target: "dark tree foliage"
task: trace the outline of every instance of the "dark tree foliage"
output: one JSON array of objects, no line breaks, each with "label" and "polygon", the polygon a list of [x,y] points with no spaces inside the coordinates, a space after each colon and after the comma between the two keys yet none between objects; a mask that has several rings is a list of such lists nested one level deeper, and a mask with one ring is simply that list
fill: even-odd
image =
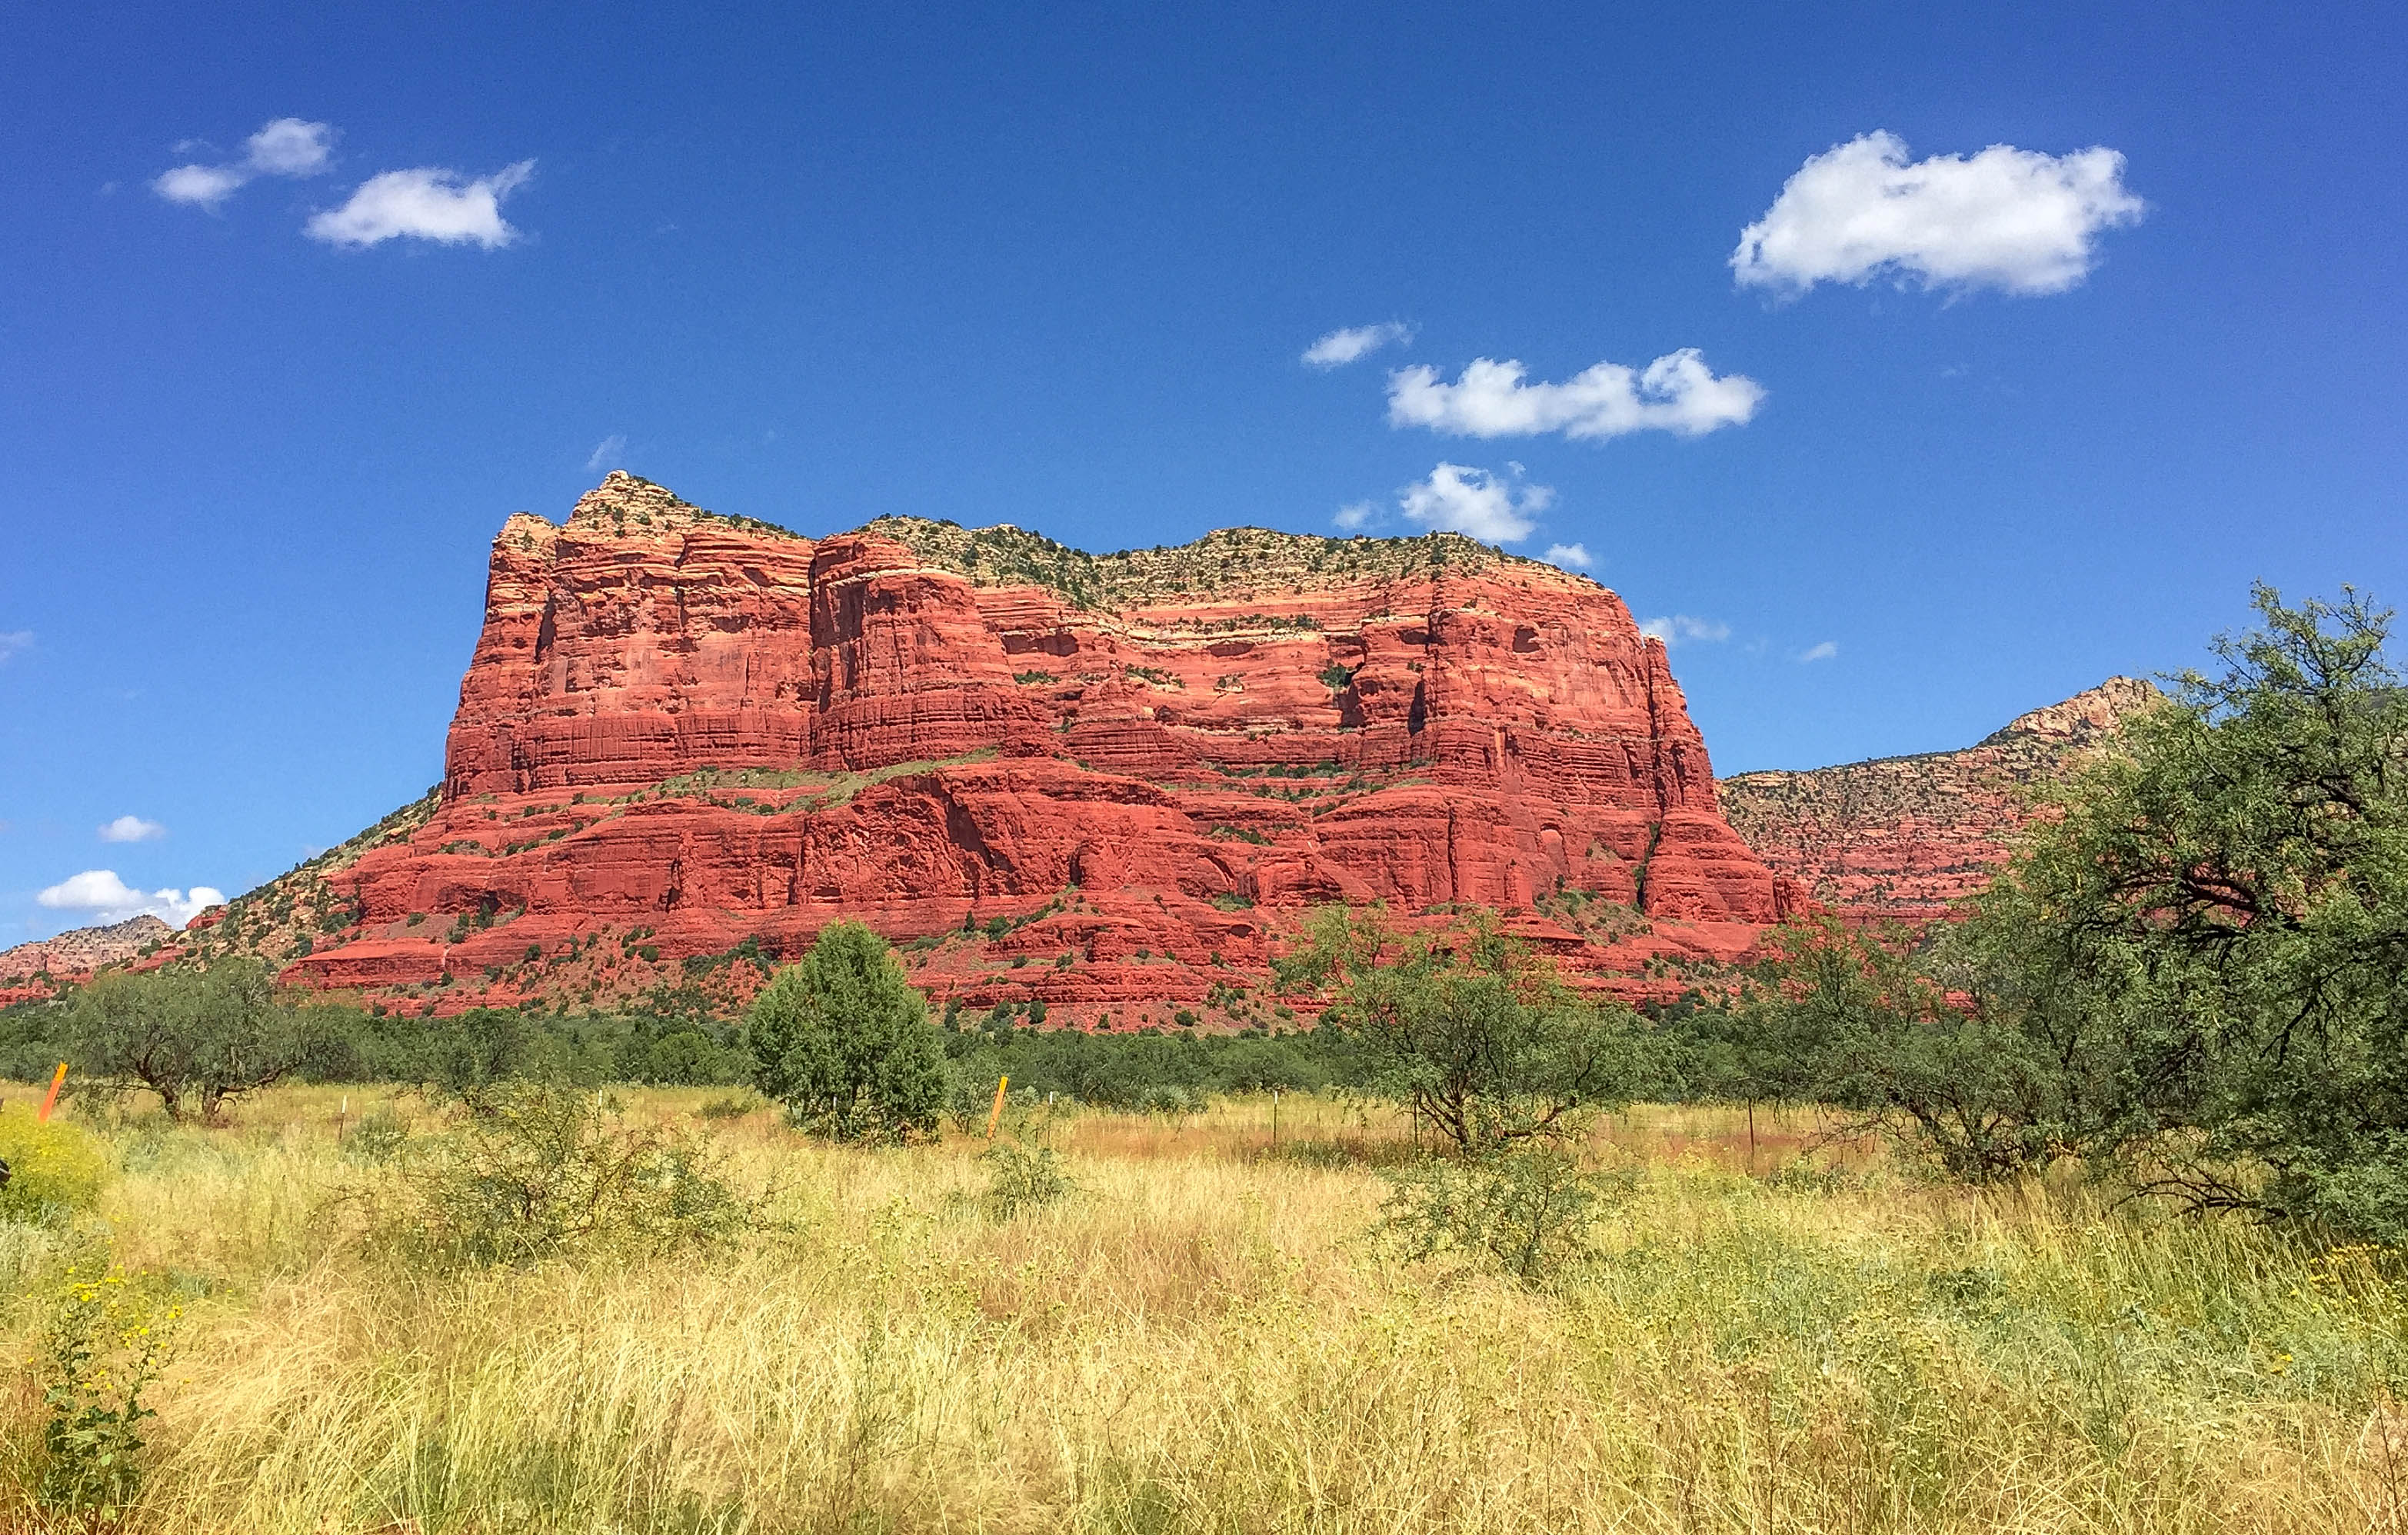
[{"label": "dark tree foliage", "polygon": [[1981,900],[1937,972],[2064,1064],[2091,1140],[2115,1154],[2144,1184],[2201,1207],[2234,1206],[2305,1217],[2394,1242],[2408,1239],[2408,694],[2383,653],[2391,616],[2357,595],[2288,608],[2258,587],[2259,629],[2215,642],[2222,675],[2184,674],[2173,705],[2133,723],[2128,754],[2107,758],[2075,785],[2064,814]]},{"label": "dark tree foliage", "polygon": [[754,1081],[765,1094],[783,1102],[794,1124],[831,1139],[895,1142],[933,1132],[946,1098],[942,1052],[923,995],[912,987],[888,942],[858,922],[838,922],[824,930],[804,960],[781,970],[752,1004],[745,1040],[754,1059]]},{"label": "dark tree foliage", "polygon": [[1890,1128],[1918,1142],[1952,1177],[1986,1184],[2035,1172],[2091,1143],[2075,1070],[2009,1020],[1945,992],[1927,972],[1935,958],[1901,928],[1855,928],[1827,917],[1779,930],[1769,940],[1770,956],[1744,983],[1738,1008],[1702,1011],[1684,1020],[1694,1080],[1713,1096],[1759,1101],[1815,1101],[1855,1113],[1842,1131]]}]

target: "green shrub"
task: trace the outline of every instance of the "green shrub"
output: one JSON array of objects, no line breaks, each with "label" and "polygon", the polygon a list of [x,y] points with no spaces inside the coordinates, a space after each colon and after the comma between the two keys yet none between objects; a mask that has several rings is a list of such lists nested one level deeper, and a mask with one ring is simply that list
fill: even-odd
[{"label": "green shrub", "polygon": [[1615,1183],[1605,1176],[1583,1170],[1570,1154],[1553,1145],[1525,1145],[1469,1157],[1434,1156],[1381,1172],[1391,1187],[1375,1231],[1411,1260],[1448,1259],[1497,1271],[1533,1288],[1554,1284],[1594,1256],[1593,1227]]},{"label": "green shrub", "polygon": [[988,1170],[988,1185],[977,1198],[978,1206],[994,1220],[1008,1220],[1058,1204],[1077,1191],[1078,1185],[1063,1169],[1056,1153],[1050,1147],[1008,1143],[992,1147],[979,1157]]},{"label": "green shrub", "polygon": [[60,1289],[50,1298],[37,1362],[45,1414],[43,1468],[35,1496],[44,1509],[91,1529],[117,1525],[135,1503],[142,1480],[140,1423],[156,1414],[140,1399],[170,1357],[172,1330],[181,1313],[114,1268],[95,1277],[70,1268]]},{"label": "green shrub", "polygon": [[480,1108],[447,1135],[421,1140],[381,1187],[364,1191],[378,1211],[370,1245],[415,1264],[440,1269],[532,1263],[557,1256],[593,1255],[627,1260],[726,1241],[747,1227],[756,1212],[724,1180],[709,1146],[675,1129],[625,1125],[608,1096],[554,1084],[511,1082],[489,1089]]},{"label": "green shrub", "polygon": [[791,1123],[812,1133],[845,1140],[899,1141],[933,1132],[946,1095],[942,1051],[923,995],[910,985],[900,963],[885,940],[859,923],[838,922],[823,930],[804,961],[781,969],[752,1003],[745,1040],[755,1060],[755,1085],[784,1104]]},{"label": "green shrub", "polygon": [[1469,1155],[1525,1141],[1569,1140],[1580,1134],[1598,1111],[1627,1101],[1656,1076],[1654,1042],[1631,1010],[1616,1002],[1581,997],[1565,985],[1547,958],[1504,932],[1494,913],[1474,909],[1455,932],[1405,933],[1381,906],[1359,911],[1335,906],[1319,909],[1306,922],[1306,942],[1273,963],[1283,988],[1318,990],[1331,998],[1319,1028],[1341,1030],[1361,1053],[1370,1092],[1398,1103]]},{"label": "green shrub", "polygon": [[389,1162],[401,1153],[411,1134],[409,1123],[389,1103],[364,1115],[343,1139],[346,1155],[359,1161],[374,1164]]}]

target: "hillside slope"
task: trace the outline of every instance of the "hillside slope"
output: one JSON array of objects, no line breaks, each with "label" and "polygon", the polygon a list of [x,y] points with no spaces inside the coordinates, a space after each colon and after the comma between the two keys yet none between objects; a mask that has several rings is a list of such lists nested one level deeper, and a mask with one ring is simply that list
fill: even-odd
[{"label": "hillside slope", "polygon": [[2109,738],[2126,717],[2163,701],[2160,692],[2146,681],[2117,676],[2070,699],[2025,714],[1971,748],[1795,771],[1750,772],[1719,781],[1720,804],[1728,822],[1770,868],[1792,880],[1819,904],[1846,911],[1909,921],[1929,920],[1983,885],[2030,818],[2036,795],[2061,781],[2084,754]]},{"label": "hillside slope", "polygon": [[119,923],[80,928],[0,951],[0,1007],[18,1001],[52,996],[90,977],[95,970],[140,957],[160,948],[174,937],[175,930],[158,917],[142,914]]}]

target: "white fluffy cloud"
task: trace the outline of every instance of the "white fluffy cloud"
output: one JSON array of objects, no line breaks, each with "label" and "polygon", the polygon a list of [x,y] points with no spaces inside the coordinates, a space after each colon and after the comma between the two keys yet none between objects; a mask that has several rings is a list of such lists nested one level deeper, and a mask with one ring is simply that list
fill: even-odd
[{"label": "white fluffy cloud", "polygon": [[446,244],[474,244],[489,251],[512,243],[520,233],[501,218],[501,202],[532,176],[535,162],[526,159],[487,177],[467,179],[449,169],[427,167],[384,172],[361,184],[342,207],[316,214],[304,228],[309,237],[338,246],[365,249],[396,237],[417,237]]},{"label": "white fluffy cloud", "polygon": [[1409,342],[1412,330],[1401,323],[1391,322],[1377,324],[1336,329],[1319,337],[1300,357],[1304,365],[1328,370],[1355,362],[1391,344]]},{"label": "white fluffy cloud", "polygon": [[1399,369],[1389,380],[1389,422],[1393,427],[1420,426],[1444,433],[1483,438],[1560,432],[1568,438],[1605,439],[1644,430],[1663,430],[1692,437],[1750,420],[1766,393],[1755,380],[1740,375],[1715,376],[1696,349],[1684,349],[1658,357],[1642,370],[1600,362],[1562,383],[1526,383],[1526,368],[1519,361],[1475,360],[1451,385],[1426,364]]},{"label": "white fluffy cloud", "polygon": [[1365,500],[1344,505],[1333,515],[1333,522],[1340,530],[1358,531],[1376,522],[1377,510],[1372,502]]},{"label": "white fluffy cloud", "polygon": [[34,633],[28,630],[0,632],[0,663],[4,663],[15,655],[30,648],[35,638]]},{"label": "white fluffy cloud", "polygon": [[1399,489],[1398,507],[1405,518],[1427,529],[1451,529],[1491,543],[1516,541],[1527,538],[1536,528],[1535,515],[1551,504],[1555,494],[1550,487],[1519,484],[1520,466],[1509,466],[1509,476],[1498,476],[1485,469],[1440,462],[1426,479]]},{"label": "white fluffy cloud", "polygon": [[1799,653],[1797,659],[1801,664],[1809,664],[1833,659],[1839,653],[1839,647],[1835,641],[1825,640]]},{"label": "white fluffy cloud", "polygon": [[599,472],[613,466],[624,452],[627,440],[624,434],[614,434],[606,438],[595,448],[586,464],[587,472]]},{"label": "white fluffy cloud", "polygon": [[1685,641],[1719,641],[1727,639],[1730,633],[1729,625],[1722,622],[1678,614],[1647,619],[1639,624],[1641,634],[1658,639],[1670,648]]},{"label": "white fluffy cloud", "polygon": [[36,901],[45,908],[79,913],[94,924],[115,924],[147,912],[179,927],[208,907],[222,904],[226,898],[221,891],[208,886],[194,886],[188,891],[169,888],[147,893],[127,886],[113,870],[87,870],[37,893]]},{"label": "white fluffy cloud", "polygon": [[1593,566],[1593,559],[1583,543],[1555,544],[1549,547],[1542,557],[1545,562],[1570,568],[1587,569]]},{"label": "white fluffy cloud", "polygon": [[165,837],[166,829],[163,825],[128,813],[116,818],[97,828],[100,839],[107,842],[126,843],[158,839]]},{"label": "white fluffy cloud", "polygon": [[268,122],[246,140],[244,159],[226,165],[189,164],[169,169],[152,181],[154,191],[167,200],[213,209],[236,190],[261,176],[309,177],[330,168],[335,131],[330,124],[284,117]]},{"label": "white fluffy cloud", "polygon": [[1868,134],[1806,160],[1760,221],[1747,226],[1729,262],[1740,283],[1796,294],[1823,280],[1861,285],[1885,274],[1943,290],[1992,288],[2017,294],[2057,294],[2080,282],[2094,264],[2094,239],[2104,230],[2139,222],[2146,205],[2123,185],[2124,156],[2100,146],[2056,156],[2000,144],[1970,156],[1945,155],[1911,163],[1906,142],[1886,131]]}]

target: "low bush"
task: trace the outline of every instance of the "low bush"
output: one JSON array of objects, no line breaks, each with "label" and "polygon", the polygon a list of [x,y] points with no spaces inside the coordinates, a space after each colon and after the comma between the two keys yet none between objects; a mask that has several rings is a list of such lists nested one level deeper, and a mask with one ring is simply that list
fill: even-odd
[{"label": "low bush", "polygon": [[143,1480],[141,1423],[156,1414],[141,1399],[167,1361],[179,1310],[162,1301],[146,1284],[114,1269],[94,1275],[71,1268],[49,1301],[36,1366],[44,1406],[43,1461],[35,1499],[46,1512],[88,1529],[114,1527],[133,1506]]},{"label": "low bush", "polygon": [[74,1125],[59,1121],[39,1123],[29,1110],[0,1111],[0,1164],[5,1164],[7,1175],[0,1181],[0,1220],[56,1223],[92,1207],[107,1184],[111,1167],[98,1140]]},{"label": "low bush", "polygon": [[627,1125],[607,1095],[550,1084],[517,1083],[494,1087],[450,1133],[416,1141],[377,1187],[360,1191],[377,1211],[370,1245],[412,1264],[437,1269],[528,1264],[557,1256],[591,1254],[635,1259],[726,1241],[750,1225],[756,1211],[723,1176],[709,1146],[676,1129]]},{"label": "low bush", "polygon": [[390,1103],[366,1113],[345,1136],[343,1150],[354,1160],[373,1164],[389,1163],[403,1151],[410,1139],[411,1127],[408,1120]]},{"label": "low bush", "polygon": [[978,1205],[991,1219],[1006,1220],[1054,1206],[1077,1192],[1078,1185],[1063,1169],[1059,1156],[1051,1147],[1007,1142],[988,1149],[979,1159],[988,1171],[988,1186],[975,1198]]},{"label": "low bush", "polygon": [[1592,1232],[1612,1193],[1629,1187],[1629,1181],[1583,1169],[1569,1152],[1543,1144],[1527,1144],[1474,1156],[1432,1156],[1380,1173],[1391,1188],[1375,1232],[1410,1260],[1447,1260],[1500,1272],[1528,1287],[1542,1287],[1559,1282],[1595,1255]]}]

